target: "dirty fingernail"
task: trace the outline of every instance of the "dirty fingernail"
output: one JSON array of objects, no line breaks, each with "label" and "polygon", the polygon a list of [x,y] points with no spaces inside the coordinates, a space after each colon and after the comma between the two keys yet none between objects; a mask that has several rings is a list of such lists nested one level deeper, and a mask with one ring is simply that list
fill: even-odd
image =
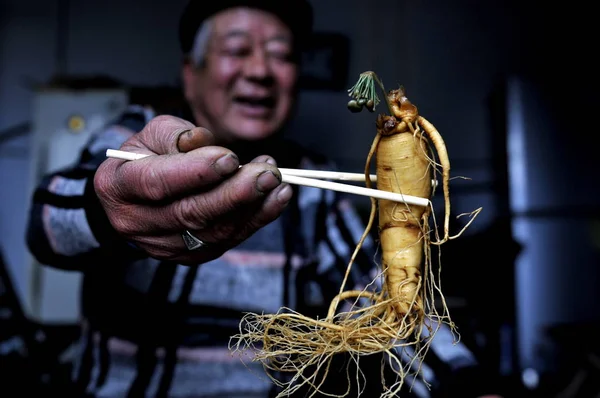
[{"label": "dirty fingernail", "polygon": [[280,204],[287,204],[290,200],[292,197],[293,191],[290,185],[286,184],[280,189],[280,190],[277,194],[277,199]]},{"label": "dirty fingernail", "polygon": [[191,141],[193,135],[191,129],[187,129],[180,132],[177,137],[177,148],[179,152],[187,152],[187,142]]},{"label": "dirty fingernail", "polygon": [[239,160],[235,154],[230,153],[223,156],[216,161],[214,166],[216,171],[221,175],[226,175],[231,173],[237,169],[239,165]]},{"label": "dirty fingernail", "polygon": [[264,171],[258,176],[256,184],[257,189],[262,192],[270,191],[279,185],[280,181],[275,174],[271,171]]}]

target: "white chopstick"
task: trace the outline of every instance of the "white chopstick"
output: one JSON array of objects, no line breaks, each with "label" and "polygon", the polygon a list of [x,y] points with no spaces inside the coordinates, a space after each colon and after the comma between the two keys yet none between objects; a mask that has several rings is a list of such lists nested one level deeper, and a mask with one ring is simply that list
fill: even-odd
[{"label": "white chopstick", "polygon": [[[355,173],[331,171],[314,170],[304,169],[278,168],[282,174],[311,178],[335,180],[365,182],[365,173]],[[370,174],[369,177],[372,182],[376,182],[378,177],[374,174]]]},{"label": "white chopstick", "polygon": [[404,203],[412,205],[424,206],[428,206],[430,202],[428,199],[380,190],[333,182],[291,175],[282,173],[282,182],[286,182],[291,184],[308,186],[353,194]]},{"label": "white chopstick", "polygon": [[[279,168],[280,172],[283,174],[303,177],[325,179],[356,181],[360,182],[365,181],[365,176],[361,173],[356,173],[340,172],[316,170],[283,168]],[[112,149],[108,149],[105,156],[125,160],[137,160],[149,156],[149,155],[117,150]],[[377,179],[377,176],[371,173],[370,178],[374,183]]]},{"label": "white chopstick", "polygon": [[[427,198],[423,198],[375,189],[344,184],[320,180],[316,178],[309,178],[304,176],[309,175],[327,179],[344,179],[352,181],[364,181],[364,174],[356,173],[345,173],[322,171],[279,168],[282,175],[282,182],[296,185],[300,185],[342,192],[381,199],[394,201],[411,205],[427,206],[431,203]],[[109,149],[105,152],[107,157],[125,160],[136,160],[144,158],[151,155],[145,154],[139,154],[125,151]],[[358,178],[362,175],[362,179]],[[376,178],[371,179],[376,181]]]}]

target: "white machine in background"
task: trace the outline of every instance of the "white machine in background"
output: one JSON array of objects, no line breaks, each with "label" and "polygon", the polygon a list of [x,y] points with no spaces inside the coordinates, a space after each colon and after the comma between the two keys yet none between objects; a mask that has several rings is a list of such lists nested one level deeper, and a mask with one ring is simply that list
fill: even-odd
[{"label": "white machine in background", "polygon": [[[117,89],[96,89],[74,90],[66,88],[44,88],[34,93],[33,106],[30,161],[30,196],[44,174],[66,167],[77,160],[83,147],[94,133],[118,116],[128,104],[128,96],[125,90]],[[27,265],[24,304],[27,314],[32,320],[42,323],[60,324],[77,322],[80,314],[80,300],[79,293],[82,276],[76,272],[62,271],[41,265],[29,255],[30,260]]]}]

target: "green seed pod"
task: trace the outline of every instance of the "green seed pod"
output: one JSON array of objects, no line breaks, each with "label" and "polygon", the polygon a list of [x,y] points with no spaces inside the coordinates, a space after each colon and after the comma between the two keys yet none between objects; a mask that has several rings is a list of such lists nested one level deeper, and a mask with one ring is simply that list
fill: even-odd
[{"label": "green seed pod", "polygon": [[359,103],[355,100],[350,100],[347,105],[348,109],[353,113],[356,113],[361,111],[362,110],[362,106],[358,104]]},{"label": "green seed pod", "polygon": [[365,105],[367,109],[371,112],[374,112],[374,101],[371,99],[367,101]]},{"label": "green seed pod", "polygon": [[367,103],[367,99],[363,97],[359,99],[358,102],[359,105],[363,106]]}]

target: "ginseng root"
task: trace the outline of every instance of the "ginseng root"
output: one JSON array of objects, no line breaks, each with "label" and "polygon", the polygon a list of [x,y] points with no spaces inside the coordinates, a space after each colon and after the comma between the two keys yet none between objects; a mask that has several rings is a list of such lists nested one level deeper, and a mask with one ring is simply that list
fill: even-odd
[{"label": "ginseng root", "polygon": [[[417,372],[439,325],[446,323],[455,332],[440,286],[440,270],[433,270],[430,244],[435,243],[439,245],[453,238],[449,233],[450,198],[449,193],[450,163],[443,139],[434,126],[418,114],[417,107],[408,100],[402,88],[386,92],[377,76],[372,72],[361,73],[358,83],[348,91],[353,98],[348,105],[353,113],[365,107],[373,112],[379,101],[374,89],[377,83],[384,92],[389,114],[380,114],[376,121],[376,135],[368,154],[364,172],[367,186],[372,187],[369,178],[372,158],[376,159],[377,189],[431,199],[434,193],[431,179],[441,174],[445,205],[444,236],[433,243],[430,238],[432,230],[436,231],[432,205],[423,207],[386,200],[371,199],[372,208],[367,226],[351,257],[339,293],[331,302],[327,316],[322,319],[313,319],[285,307],[275,314],[246,314],[240,325],[240,334],[232,337],[230,348],[241,351],[252,350],[255,361],[260,361],[269,375],[274,371],[293,375],[284,382],[272,376],[272,380],[283,389],[277,397],[284,397],[308,384],[315,395],[320,392],[334,396],[320,389],[327,375],[332,358],[338,353],[349,353],[357,362],[359,356],[383,352],[386,360],[383,364],[391,367],[396,376],[396,380],[383,382],[385,388],[382,397],[396,397],[410,372]],[[365,290],[346,290],[345,285],[355,258],[377,219],[381,252],[380,274]],[[350,302],[350,309],[339,311],[341,301]],[[414,353],[408,360],[404,348]],[[433,148],[440,159],[440,164],[435,161]]]}]

